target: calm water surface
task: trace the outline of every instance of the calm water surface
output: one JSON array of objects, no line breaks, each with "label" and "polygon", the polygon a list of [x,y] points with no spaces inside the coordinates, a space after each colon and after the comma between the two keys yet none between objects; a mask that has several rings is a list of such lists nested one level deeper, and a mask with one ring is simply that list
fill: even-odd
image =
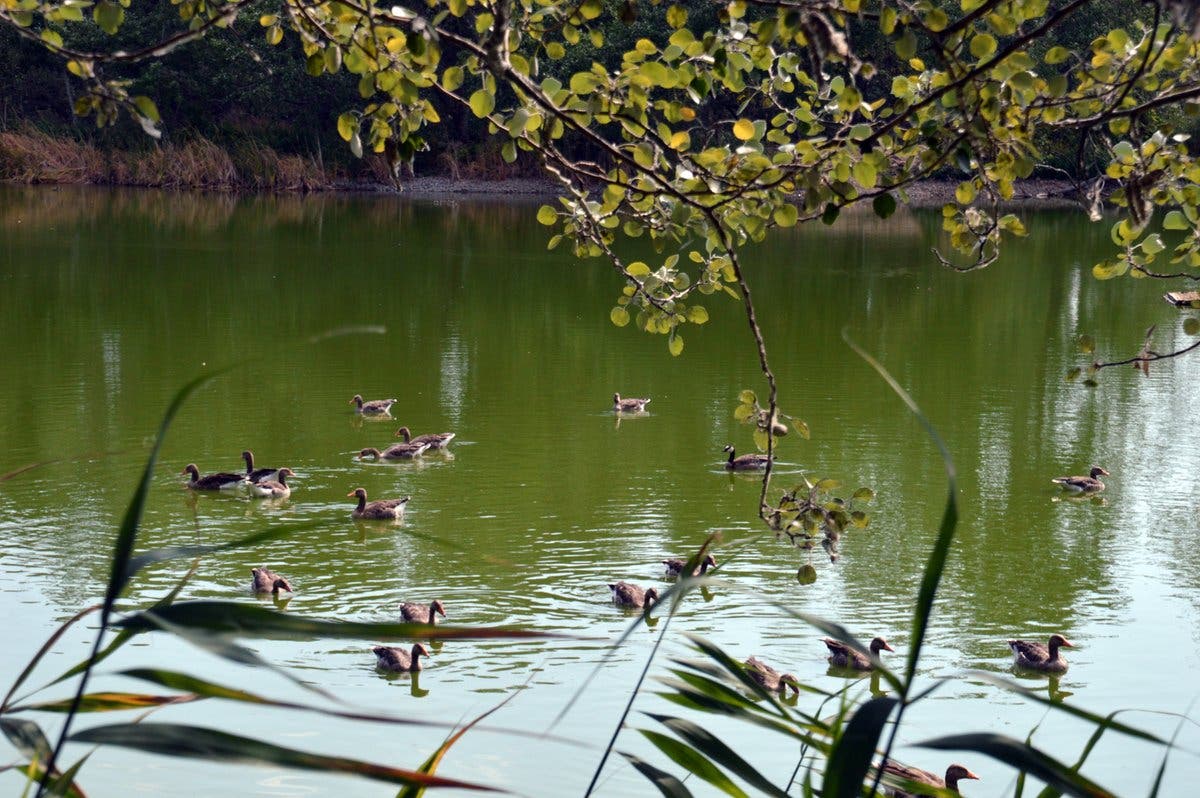
[{"label": "calm water surface", "polygon": [[[112,538],[167,402],[191,377],[237,362],[187,403],[165,440],[139,546],[217,543],[290,522],[313,521],[316,528],[285,540],[205,557],[183,597],[262,602],[248,594],[249,567],[267,563],[298,588],[286,612],[367,621],[396,620],[399,601],[442,599],[452,623],[517,626],[572,634],[567,641],[445,643],[417,679],[377,674],[368,641],[254,642],[256,651],[354,706],[451,724],[475,716],[519,690],[490,726],[542,733],[599,662],[599,674],[547,739],[477,729],[453,749],[439,772],[536,796],[581,794],[655,638],[643,625],[616,651],[608,645],[633,619],[610,605],[605,583],[619,579],[662,586],[659,560],[686,554],[714,531],[735,542],[756,534],[757,481],[721,471],[722,445],[753,449],[748,429],[732,419],[739,389],[763,389],[738,304],[713,297],[710,324],[686,329],[684,356],[672,359],[664,341],[606,321],[621,284],[607,267],[548,251],[532,205],[311,198],[255,199],[0,189],[0,206],[0,475],[35,466],[0,482],[0,612],[7,632],[0,659],[3,689],[58,623],[102,597]],[[766,539],[720,549],[722,585],[688,597],[671,627],[662,656],[687,654],[683,632],[705,634],[739,658],[755,654],[829,690],[844,684],[827,673],[820,635],[781,612],[777,604],[835,619],[866,638],[883,633],[904,656],[910,609],[946,494],[942,465],[920,426],[839,336],[843,326],[912,392],[946,440],[959,468],[962,520],[921,665],[922,680],[949,679],[907,716],[899,757],[933,771],[962,760],[984,779],[966,786],[970,797],[1011,794],[1013,772],[980,756],[922,750],[911,743],[950,732],[990,730],[1022,738],[1040,722],[1034,741],[1070,763],[1084,744],[1085,727],[989,686],[970,671],[1009,672],[1005,639],[1063,633],[1079,645],[1061,682],[1025,681],[1096,712],[1138,708],[1122,719],[1166,736],[1192,702],[1200,637],[1200,425],[1196,425],[1200,358],[1172,362],[1144,377],[1129,368],[1106,371],[1095,390],[1064,383],[1078,333],[1094,334],[1102,357],[1132,355],[1146,326],[1159,324],[1161,350],[1185,344],[1179,312],[1156,299],[1162,285],[1092,280],[1088,266],[1106,251],[1107,231],[1066,213],[1026,213],[1031,234],[990,271],[963,276],[938,269],[930,257],[940,216],[899,214],[884,224],[866,216],[779,234],[746,254],[786,409],[809,422],[813,439],[782,441],[782,487],[808,472],[877,490],[871,527],[846,535],[838,562]],[[387,785],[266,768],[201,764],[110,749],[93,754],[81,778],[91,795],[390,795]],[[442,730],[343,723],[320,715],[207,702],[165,709],[153,719],[218,727],[294,747],[416,768],[442,740]],[[116,674],[131,667],[167,666],[282,699],[320,701],[286,681],[153,634],[103,664],[95,689],[148,689]],[[290,501],[190,495],[178,474],[189,461],[205,472],[240,469],[242,448],[297,472]],[[1112,735],[1102,740],[1084,772],[1123,795],[1147,794],[1161,753]],[[360,448],[388,444],[400,423],[420,432],[456,430],[452,453],[397,465],[357,462]],[[750,727],[703,719],[782,785],[796,764],[795,746]],[[405,523],[387,528],[353,523],[345,493],[362,485],[372,497],[413,496]],[[1200,731],[1183,726],[1162,795],[1185,795],[1200,776]],[[1060,501],[1048,477],[1084,471],[1095,462],[1113,472],[1103,502]],[[127,607],[145,606],[171,589],[188,565],[180,560],[147,569],[128,590]],[[60,639],[30,685],[46,681],[85,656],[93,628]],[[601,795],[651,794],[653,788],[618,756],[605,770]],[[362,421],[346,404],[351,395],[398,398],[391,422]],[[612,392],[654,397],[646,416],[620,419],[607,412]],[[388,332],[299,344],[316,333],[353,324],[383,325]],[[617,745],[678,773],[629,728]],[[648,692],[636,701],[631,727],[653,726],[641,713],[671,707]],[[818,581],[803,587],[794,577],[804,561],[816,566]]]}]

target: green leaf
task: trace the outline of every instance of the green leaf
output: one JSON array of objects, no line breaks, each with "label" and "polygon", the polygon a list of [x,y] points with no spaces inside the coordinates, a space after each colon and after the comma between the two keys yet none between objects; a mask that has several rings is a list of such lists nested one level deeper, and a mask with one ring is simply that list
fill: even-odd
[{"label": "green leaf", "polygon": [[679,356],[682,352],[684,348],[683,336],[674,331],[673,330],[669,337],[668,344],[669,351],[672,356]]},{"label": "green leaf", "polygon": [[686,25],[688,17],[688,11],[680,5],[676,4],[667,9],[666,20],[672,29],[681,29]]},{"label": "green leaf", "polygon": [[857,798],[860,794],[884,725],[898,702],[895,698],[883,696],[873,698],[858,708],[838,739],[829,757],[822,792],[823,798]]},{"label": "green leaf", "polygon": [[872,206],[873,210],[878,217],[882,219],[887,219],[895,212],[897,205],[895,198],[889,193],[885,193],[877,196],[873,199]]},{"label": "green leaf", "polygon": [[[120,692],[85,693],[82,697],[77,712],[103,712],[133,709],[142,709],[174,703],[182,703],[196,699],[196,696],[162,695],[155,695]],[[12,711],[27,710],[64,713],[70,711],[75,698],[68,698],[54,701],[26,704],[14,707]]]},{"label": "green leaf", "polygon": [[1025,742],[1001,735],[988,733],[971,733],[943,737],[916,743],[917,746],[941,750],[967,750],[979,752],[1005,763],[1018,770],[1033,776],[1065,794],[1085,798],[1114,795],[1109,790],[1073,771],[1068,767]]},{"label": "green leaf", "polygon": [[856,162],[852,168],[852,174],[856,182],[864,189],[870,189],[874,188],[877,182],[877,172],[874,165],[865,158]]},{"label": "green leaf", "polygon": [[739,402],[746,404],[753,404],[757,403],[757,398],[755,392],[746,388],[739,393]]},{"label": "green leaf", "polygon": [[[441,761],[450,748],[457,742],[472,728],[505,705],[520,693],[513,691],[496,705],[477,716],[452,734],[433,752],[419,768],[419,772],[429,775],[433,775]],[[408,785],[398,794],[397,798],[420,798],[425,792],[425,786]]]},{"label": "green leaf", "polygon": [[1082,367],[1073,367],[1066,372],[1065,377],[1065,381],[1069,383],[1078,379],[1082,373]]},{"label": "green leaf", "polygon": [[1068,48],[1061,46],[1054,46],[1047,51],[1044,57],[1044,61],[1048,64],[1058,64],[1067,60],[1070,56],[1071,52]]},{"label": "green leaf", "polygon": [[108,34],[113,35],[118,31],[124,19],[124,10],[118,3],[102,1],[93,8],[93,18],[97,25]]},{"label": "green leaf", "polygon": [[792,426],[800,436],[806,440],[810,439],[811,435],[809,427],[805,421],[797,418],[791,418],[791,424]]},{"label": "green leaf", "polygon": [[622,327],[628,325],[630,318],[628,311],[624,307],[618,306],[614,306],[610,312],[610,319],[615,326]]},{"label": "green leaf", "polygon": [[675,739],[651,730],[640,729],[639,732],[664,754],[690,773],[711,784],[726,794],[738,798],[749,798],[748,794],[742,790],[719,769],[695,749]]},{"label": "green leaf", "polygon": [[756,413],[754,406],[749,404],[740,404],[735,408],[734,415],[735,421],[744,422]]},{"label": "green leaf", "polygon": [[543,225],[548,226],[554,225],[558,219],[558,215],[555,209],[549,205],[542,205],[537,212],[537,221]]},{"label": "green leaf", "polygon": [[654,784],[665,798],[692,798],[692,794],[687,789],[682,782],[670,774],[657,768],[629,753],[619,752],[630,764]]},{"label": "green leaf", "polygon": [[647,713],[646,715],[664,725],[681,738],[693,746],[714,762],[724,767],[764,794],[778,798],[787,798],[787,793],[771,782],[731,748],[704,728],[690,721],[676,717]]},{"label": "green leaf", "polygon": [[1092,354],[1095,350],[1095,342],[1093,337],[1086,334],[1081,334],[1077,340],[1077,345],[1080,352],[1086,354]]},{"label": "green leaf", "polygon": [[871,488],[863,487],[856,490],[852,495],[852,499],[867,501],[873,501],[875,494]]},{"label": "green leaf", "polygon": [[1167,230],[1184,230],[1189,229],[1190,225],[1183,213],[1177,210],[1174,210],[1167,213],[1163,221],[1163,228]]},{"label": "green leaf", "polygon": [[14,747],[30,761],[36,761],[44,764],[52,758],[52,748],[43,731],[35,722],[18,718],[0,717],[0,730]]},{"label": "green leaf", "polygon": [[822,222],[827,225],[832,225],[837,219],[840,214],[840,210],[838,206],[832,203],[827,203],[822,214],[821,219]]},{"label": "green leaf", "polygon": [[465,76],[464,71],[460,66],[452,66],[445,70],[442,77],[442,88],[448,92],[452,92],[456,90],[462,85]]},{"label": "green leaf", "polygon": [[997,42],[994,36],[986,33],[981,33],[976,35],[971,39],[970,46],[970,53],[977,59],[982,59],[993,54],[996,50],[997,46]]},{"label": "green leaf", "polygon": [[796,207],[789,203],[779,206],[774,210],[773,217],[776,224],[780,227],[792,227],[797,223],[798,217],[798,211]]},{"label": "green leaf", "polygon": [[695,305],[688,308],[686,316],[689,322],[700,325],[706,323],[709,319],[709,314],[703,306]]},{"label": "green leaf", "polygon": [[755,130],[754,124],[751,120],[743,118],[734,123],[733,128],[734,137],[742,141],[748,141],[754,138]]},{"label": "green leaf", "polygon": [[494,94],[484,89],[479,89],[472,94],[469,100],[470,107],[474,115],[479,118],[483,118],[489,115],[495,107],[495,99]]}]

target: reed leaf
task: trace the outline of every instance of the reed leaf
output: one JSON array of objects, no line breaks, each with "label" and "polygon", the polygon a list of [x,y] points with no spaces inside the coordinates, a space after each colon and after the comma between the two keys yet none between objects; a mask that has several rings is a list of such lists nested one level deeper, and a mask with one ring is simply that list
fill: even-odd
[{"label": "reed leaf", "polygon": [[671,737],[649,730],[642,729],[638,731],[666,756],[690,773],[711,784],[726,794],[738,798],[749,798],[748,794],[741,789],[718,768],[711,763],[705,756],[691,747]]},{"label": "reed leaf", "polygon": [[15,693],[33,671],[41,660],[50,649],[72,625],[89,614],[100,609],[101,605],[96,604],[85,608],[60,625],[39,649],[26,665],[17,678],[0,704],[0,713],[6,711]]},{"label": "reed leaf", "polygon": [[1082,798],[1111,798],[1112,793],[1031,745],[1016,739],[992,733],[970,733],[943,737],[916,743],[922,747],[944,750],[969,750],[981,753],[1003,762],[1020,771],[1026,772],[1065,794]]},{"label": "reed leaf", "polygon": [[884,696],[874,698],[861,705],[847,724],[834,746],[829,758],[821,794],[826,798],[855,798],[861,791],[885,723],[893,710],[899,702],[894,698]]},{"label": "reed leaf", "polygon": [[505,792],[496,788],[353,759],[314,754],[208,728],[180,724],[158,723],[135,724],[129,723],[94,727],[77,732],[69,738],[73,742],[79,742],[118,746],[170,756],[272,765],[296,769],[353,774],[366,778],[397,784],[448,787],[481,791]]},{"label": "reed leaf", "polygon": [[91,752],[82,757],[62,774],[55,777],[47,784],[46,794],[53,796],[63,796],[67,798],[86,798],[85,792],[77,785],[75,780],[79,772],[90,756]]},{"label": "reed leaf", "polygon": [[753,694],[758,696],[775,709],[776,713],[786,718],[789,714],[778,701],[774,693],[767,690],[747,674],[744,666],[732,658],[719,647],[707,640],[697,635],[686,635],[694,646],[714,660]]},{"label": "reed leaf", "polygon": [[14,747],[30,761],[44,763],[50,759],[52,752],[50,744],[40,726],[35,722],[23,719],[4,717],[0,717],[0,730]]},{"label": "reed leaf", "polygon": [[626,752],[618,752],[636,769],[640,772],[658,788],[661,794],[667,798],[692,798],[692,794],[681,781],[672,775],[653,766],[641,759]]},{"label": "reed leaf", "polygon": [[759,772],[724,742],[705,729],[690,721],[676,717],[646,713],[651,718],[664,725],[681,738],[693,746],[714,762],[724,767],[763,793],[778,798],[786,798],[787,794]]},{"label": "reed leaf", "polygon": [[83,713],[116,711],[132,709],[141,709],[168,704],[184,703],[196,700],[202,697],[197,695],[156,695],[120,692],[99,692],[86,694],[77,703],[74,698],[16,706],[12,708],[13,712],[25,711],[68,712],[75,706],[74,711]]},{"label": "reed leaf", "polygon": [[148,551],[134,557],[130,560],[127,578],[131,578],[144,567],[152,564],[182,557],[196,557],[208,554],[232,549],[245,548],[262,543],[288,537],[298,532],[318,529],[328,524],[323,521],[307,521],[277,527],[228,542],[219,544],[180,546],[166,547]]},{"label": "reed leaf", "polygon": [[[48,782],[43,794],[68,798],[86,798],[85,792],[75,783],[74,777],[87,757],[86,756],[65,773],[53,776]],[[42,763],[36,761],[18,763],[0,766],[0,773],[9,770],[14,770],[24,774],[26,778],[26,787],[21,796],[27,795],[29,789],[33,784],[38,783],[46,776],[46,770]]]}]

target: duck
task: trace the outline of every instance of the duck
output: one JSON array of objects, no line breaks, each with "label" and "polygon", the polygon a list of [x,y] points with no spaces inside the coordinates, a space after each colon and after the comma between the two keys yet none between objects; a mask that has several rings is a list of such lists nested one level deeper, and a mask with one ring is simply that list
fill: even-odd
[{"label": "duck", "polygon": [[872,655],[871,659],[843,642],[826,637],[822,639],[829,651],[828,661],[833,667],[848,668],[863,671],[873,670],[875,666],[874,660],[879,658],[879,653],[882,649],[893,653],[894,650],[883,637],[874,637],[869,646]]},{"label": "duck", "polygon": [[456,437],[456,433],[451,432],[430,434],[426,434],[414,437],[407,426],[403,426],[396,432],[396,437],[402,437],[406,443],[417,444],[426,444],[429,449],[444,449]]},{"label": "duck", "polygon": [[1034,641],[1015,640],[1008,640],[1007,643],[1012,652],[1015,665],[1022,668],[1057,673],[1065,672],[1068,668],[1068,663],[1061,655],[1059,651],[1060,647],[1075,647],[1063,635],[1057,633],[1050,635],[1047,646]]},{"label": "duck", "polygon": [[1069,476],[1053,478],[1052,482],[1060,485],[1066,491],[1078,493],[1095,493],[1105,490],[1105,485],[1098,477],[1102,475],[1109,477],[1110,473],[1105,469],[1098,466],[1092,466],[1089,476]]},{"label": "duck", "polygon": [[378,459],[389,460],[412,459],[420,455],[430,446],[426,443],[417,443],[396,443],[382,450],[372,447],[362,449],[359,455],[360,459],[371,457]]},{"label": "duck", "polygon": [[[961,764],[951,764],[946,770],[944,779],[932,773],[913,767],[894,762],[889,760],[882,767],[883,773],[905,781],[925,785],[959,794],[958,787],[958,782],[962,780],[979,780],[978,776]],[[890,794],[896,798],[912,798],[919,793],[912,793],[905,790],[892,787]]]},{"label": "duck", "polygon": [[659,598],[658,591],[653,587],[646,589],[630,583],[619,581],[619,582],[607,585],[612,592],[612,600],[617,606],[648,609],[658,602]]},{"label": "duck", "polygon": [[765,689],[783,694],[790,688],[796,696],[799,692],[799,683],[797,677],[789,673],[781,673],[774,668],[753,656],[746,660],[744,664],[747,675],[754,681]]},{"label": "duck", "polygon": [[252,590],[257,593],[277,593],[281,591],[294,592],[292,587],[287,579],[281,575],[271,571],[265,567],[251,568],[252,578]]},{"label": "duck", "polygon": [[252,483],[257,483],[272,480],[277,480],[279,469],[267,468],[254,469],[254,457],[253,452],[249,450],[244,450],[241,455],[246,463],[246,477]]},{"label": "duck", "polygon": [[649,398],[622,398],[619,393],[614,393],[613,398],[613,410],[616,412],[645,412],[646,406],[652,400]]},{"label": "duck", "polygon": [[212,474],[201,477],[196,464],[188,464],[181,473],[191,475],[187,486],[193,490],[202,491],[214,491],[232,489],[240,487],[247,482],[247,477],[243,474],[238,474],[222,472]]},{"label": "duck", "polygon": [[400,499],[390,499],[367,502],[366,495],[366,490],[360,487],[347,494],[348,498],[353,496],[358,498],[358,505],[352,512],[352,516],[357,519],[377,520],[396,519],[402,517],[405,505],[412,498],[407,496]]},{"label": "duck", "polygon": [[277,470],[277,480],[265,480],[258,482],[251,481],[248,486],[251,493],[256,496],[268,498],[285,498],[291,495],[291,487],[286,484],[286,478],[295,474],[290,468],[284,467]]},{"label": "duck", "polygon": [[364,401],[361,395],[356,394],[348,403],[356,405],[356,412],[365,415],[390,415],[390,407],[398,401],[394,398],[379,400]]},{"label": "duck", "polygon": [[758,470],[766,467],[769,459],[767,455],[759,453],[753,453],[737,456],[733,444],[727,444],[722,451],[728,452],[728,459],[724,467],[728,470]]},{"label": "duck", "polygon": [[[665,568],[665,573],[668,577],[681,575],[688,560],[673,558],[661,561]],[[693,568],[691,576],[704,575],[710,566],[716,566],[717,562],[715,556],[710,553],[705,556],[700,562],[697,568]]]},{"label": "duck", "polygon": [[411,654],[399,648],[380,646],[375,646],[372,650],[377,658],[377,668],[387,671],[396,672],[414,672],[422,669],[419,658],[423,655],[428,657],[432,653],[423,643],[415,643],[411,650]]},{"label": "duck", "polygon": [[435,625],[437,613],[446,618],[444,606],[440,600],[433,600],[428,606],[409,602],[405,602],[400,605],[401,616],[405,621]]}]

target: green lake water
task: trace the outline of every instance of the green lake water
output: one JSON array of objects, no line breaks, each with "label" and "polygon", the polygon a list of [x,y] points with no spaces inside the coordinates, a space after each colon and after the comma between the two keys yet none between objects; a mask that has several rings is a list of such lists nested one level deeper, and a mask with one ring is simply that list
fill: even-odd
[{"label": "green lake water", "polygon": [[[1064,382],[1080,333],[1094,335],[1101,358],[1131,357],[1153,323],[1160,352],[1187,344],[1180,312],[1158,299],[1162,283],[1093,280],[1089,266],[1109,249],[1107,229],[1067,212],[1022,212],[1032,235],[1010,245],[996,267],[964,276],[936,266],[940,214],[901,212],[885,223],[866,215],[779,233],[744,254],[785,409],[808,422],[813,439],[780,442],[779,487],[811,474],[875,489],[870,527],[845,534],[837,561],[756,535],[757,479],[723,472],[723,445],[753,451],[750,429],[732,418],[740,389],[765,390],[739,303],[711,296],[709,324],[685,328],[685,353],[671,358],[664,338],[610,325],[607,314],[622,285],[609,267],[547,250],[534,203],[444,202],[309,197],[268,199],[0,188],[0,475],[0,601],[0,690],[7,686],[58,624],[103,596],[112,540],[168,401],[192,377],[235,363],[190,399],[167,434],[138,548],[222,542],[291,522],[314,523],[296,537],[205,557],[182,598],[261,602],[248,592],[250,567],[267,563],[294,583],[287,613],[367,621],[398,621],[398,602],[442,599],[451,624],[518,626],[568,635],[552,641],[446,641],[417,679],[379,675],[367,640],[249,641],[261,655],[355,707],[451,724],[476,716],[515,691],[520,694],[452,749],[438,773],[537,796],[581,795],[660,629],[641,625],[621,648],[609,645],[635,618],[611,606],[606,583],[620,579],[663,588],[660,559],[689,554],[711,533],[722,532],[720,583],[685,599],[650,674],[664,676],[669,656],[688,655],[684,633],[705,635],[740,659],[754,654],[828,690],[845,685],[827,670],[820,633],[785,614],[780,605],[836,620],[864,638],[883,633],[904,657],[912,605],[947,493],[942,461],[917,420],[841,339],[843,328],[907,388],[946,441],[958,469],[961,522],[920,665],[921,683],[946,682],[906,716],[897,758],[932,771],[961,760],[983,778],[963,787],[968,797],[1012,794],[1014,772],[979,755],[922,750],[912,743],[954,732],[991,731],[1033,740],[1067,763],[1076,760],[1091,728],[989,685],[977,672],[1011,676],[1007,637],[1043,638],[1058,630],[1076,643],[1070,671],[1056,684],[1032,677],[1021,684],[1099,713],[1137,708],[1120,719],[1167,737],[1192,703],[1200,641],[1200,405],[1200,357],[1169,361],[1144,376],[1130,368],[1106,370],[1094,389]],[[99,750],[79,776],[89,795],[391,795],[388,785],[336,776]],[[161,710],[152,719],[220,728],[287,746],[415,768],[442,742],[442,729],[358,724],[318,715],[206,701]],[[166,667],[282,699],[321,701],[268,671],[237,666],[164,635],[145,635],[100,667],[93,689],[153,690],[116,673],[133,667]],[[264,465],[292,467],[294,495],[282,503],[190,494],[179,471],[240,470],[245,447]],[[1112,734],[1103,737],[1083,772],[1122,795],[1148,794],[1162,751]],[[796,745],[750,726],[698,717],[783,786],[797,763]],[[359,449],[389,444],[401,423],[418,432],[456,431],[450,452],[396,465],[358,462]],[[1184,725],[1160,795],[1185,795],[1200,776],[1200,731]],[[361,485],[374,498],[413,496],[403,524],[356,525],[346,493]],[[642,712],[671,711],[649,682],[616,746],[680,774],[635,732],[654,725]],[[127,590],[125,607],[144,607],[168,591],[188,567],[185,559],[147,568]],[[1113,472],[1102,501],[1061,501],[1049,477],[1085,472],[1095,462]],[[84,657],[94,628],[85,625],[59,640],[29,685],[40,685]],[[654,794],[651,784],[615,755],[602,773],[600,795]],[[346,404],[352,395],[398,399],[390,421],[361,420]],[[645,416],[617,418],[609,410],[613,392],[654,398]],[[316,333],[354,325],[381,325],[387,332],[302,343]],[[598,674],[546,739],[493,730],[546,731],[599,663]],[[795,573],[810,561],[818,580],[801,586]],[[22,787],[11,771],[0,778],[11,795]],[[27,714],[53,731],[58,716]],[[88,715],[79,728],[117,718]]]}]

